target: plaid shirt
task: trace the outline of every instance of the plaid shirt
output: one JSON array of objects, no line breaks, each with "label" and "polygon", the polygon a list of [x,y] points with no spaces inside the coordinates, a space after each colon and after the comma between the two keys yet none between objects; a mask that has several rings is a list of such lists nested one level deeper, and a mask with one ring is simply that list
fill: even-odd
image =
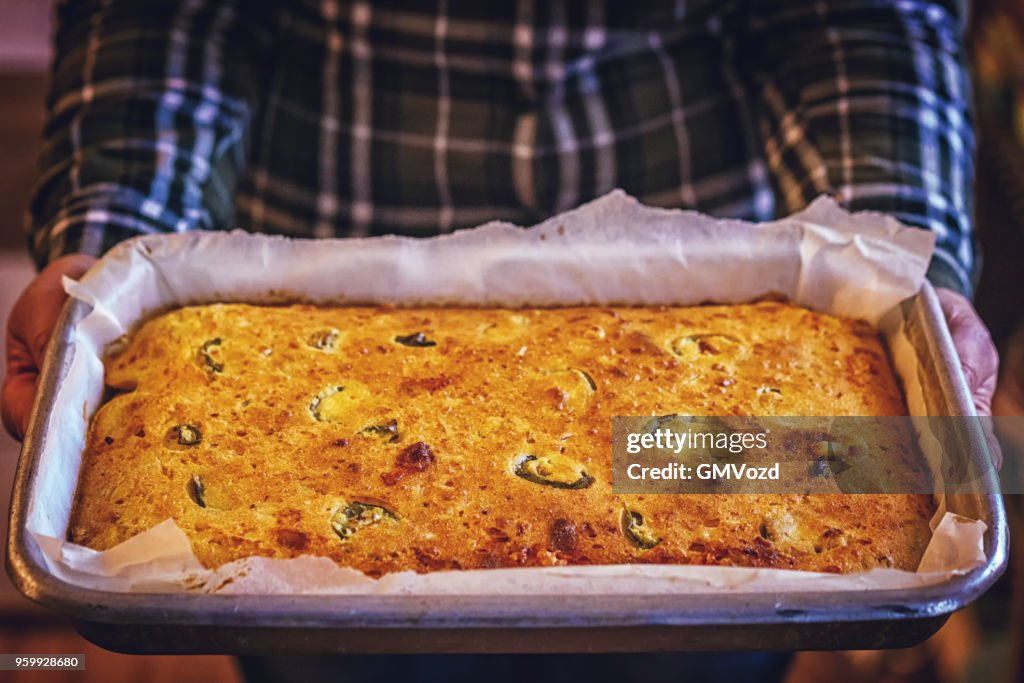
[{"label": "plaid shirt", "polygon": [[42,173],[30,210],[31,245],[39,264],[69,252],[101,253],[119,241],[141,233],[243,227],[249,230],[312,237],[398,234],[426,236],[500,218],[528,225],[620,186],[650,205],[691,208],[714,215],[764,220],[799,209],[819,193],[833,193],[850,208],[880,210],[937,233],[939,248],[930,271],[932,281],[970,294],[976,265],[971,229],[972,135],[959,10],[948,3],[905,0],[598,2],[559,0],[398,2],[147,0],[73,0],[60,3]]}]

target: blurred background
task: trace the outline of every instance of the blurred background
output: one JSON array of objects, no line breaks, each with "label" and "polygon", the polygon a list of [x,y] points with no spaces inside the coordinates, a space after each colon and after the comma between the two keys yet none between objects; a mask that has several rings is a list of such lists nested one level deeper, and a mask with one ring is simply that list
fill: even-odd
[{"label": "blurred background", "polygon": [[[1013,336],[1024,320],[1024,151],[1024,3],[1019,0],[991,0],[975,3],[970,42],[975,79],[978,146],[976,214],[985,265],[976,303],[1004,355],[1016,352],[1024,356],[1024,335]],[[1009,571],[986,596],[966,610],[955,614],[939,633],[923,645],[907,650],[801,654],[795,662],[788,681],[982,682],[1019,680],[1024,674],[1020,664],[1024,615],[1024,557],[1016,550],[1024,546],[1019,520],[1012,528],[1014,556]],[[4,154],[0,169],[0,319],[6,321],[8,309],[34,272],[26,251],[22,220],[36,170],[49,56],[50,4],[43,0],[0,0],[0,150]],[[212,682],[240,680],[230,657],[135,657],[109,653],[85,642],[58,616],[22,598],[4,574],[0,579],[0,653],[87,653],[86,671],[9,674],[2,680],[93,681],[178,681],[183,664]],[[0,532],[6,538],[9,497],[19,445],[0,432]],[[1019,502],[1008,501],[1012,519],[1020,520]],[[1016,594],[1014,584],[1023,586]]]}]

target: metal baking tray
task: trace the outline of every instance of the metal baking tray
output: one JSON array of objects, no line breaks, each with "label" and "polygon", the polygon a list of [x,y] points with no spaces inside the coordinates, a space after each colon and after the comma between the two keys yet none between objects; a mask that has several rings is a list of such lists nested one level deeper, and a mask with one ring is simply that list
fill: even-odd
[{"label": "metal baking tray", "polygon": [[[972,571],[939,584],[900,590],[792,592],[779,593],[561,597],[524,595],[516,597],[327,596],[168,594],[132,594],[85,589],[58,579],[48,571],[40,550],[26,530],[29,504],[37,487],[39,455],[52,416],[48,407],[74,356],[69,331],[87,312],[87,305],[74,301],[65,308],[43,370],[39,392],[19,464],[12,503],[7,569],[15,585],[28,597],[68,617],[84,637],[105,648],[130,653],[331,653],[564,652],[858,649],[905,647],[922,641],[937,630],[953,612],[979,597],[1005,570],[1008,552],[1008,532],[1002,498],[997,495],[948,495],[947,509],[987,523],[984,545],[987,561]],[[934,291],[926,283],[920,294],[903,304],[912,343],[926,352],[924,381],[932,415],[974,415],[974,409]],[[960,430],[958,446],[979,457],[988,457],[981,428]]]}]

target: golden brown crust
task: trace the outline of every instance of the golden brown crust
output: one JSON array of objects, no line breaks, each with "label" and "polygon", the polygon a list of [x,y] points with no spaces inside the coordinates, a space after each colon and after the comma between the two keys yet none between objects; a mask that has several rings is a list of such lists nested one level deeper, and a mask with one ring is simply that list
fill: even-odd
[{"label": "golden brown crust", "polygon": [[[846,572],[885,566],[914,569],[929,538],[930,495],[614,495],[611,490],[610,423],[613,415],[901,415],[906,410],[882,342],[870,326],[773,301],[747,305],[682,308],[443,309],[269,307],[229,304],[182,308],[146,322],[107,363],[107,383],[122,392],[99,409],[89,433],[69,535],[72,541],[104,550],[171,517],[186,531],[201,562],[210,567],[250,555],[278,557],[318,554],[373,575],[396,571],[569,564],[654,563],[722,564]],[[525,453],[561,453],[579,463],[594,482],[578,489],[543,486],[514,475],[515,459]],[[661,541],[647,550],[626,539],[621,528],[626,504],[659,529]]]}]

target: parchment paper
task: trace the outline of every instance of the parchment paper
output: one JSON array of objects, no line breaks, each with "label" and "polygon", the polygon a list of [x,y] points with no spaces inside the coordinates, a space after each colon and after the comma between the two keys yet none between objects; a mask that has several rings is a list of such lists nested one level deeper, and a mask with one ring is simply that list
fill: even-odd
[{"label": "parchment paper", "polygon": [[[829,198],[819,198],[806,211],[776,222],[757,224],[643,206],[618,190],[527,230],[501,222],[427,240],[393,237],[307,241],[235,232],[147,236],[120,244],[79,282],[65,281],[67,292],[93,307],[73,332],[74,357],[66,379],[55,396],[41,455],[38,490],[30,505],[28,525],[54,574],[77,585],[114,591],[255,593],[498,594],[628,594],[890,588],[935,583],[984,563],[984,524],[939,510],[932,522],[933,536],[917,573],[883,569],[852,575],[720,567],[615,565],[392,574],[376,580],[318,557],[277,560],[248,557],[210,572],[198,563],[183,532],[170,520],[103,553],[64,541],[87,424],[103,397],[102,350],[152,313],[181,305],[215,301],[355,303],[519,305],[741,303],[775,292],[819,311],[863,318],[881,327],[892,345],[907,350],[895,307],[920,289],[934,244],[932,233],[906,227],[881,214],[844,212]],[[911,415],[926,415],[914,353],[895,353],[893,362],[905,386]]]}]

